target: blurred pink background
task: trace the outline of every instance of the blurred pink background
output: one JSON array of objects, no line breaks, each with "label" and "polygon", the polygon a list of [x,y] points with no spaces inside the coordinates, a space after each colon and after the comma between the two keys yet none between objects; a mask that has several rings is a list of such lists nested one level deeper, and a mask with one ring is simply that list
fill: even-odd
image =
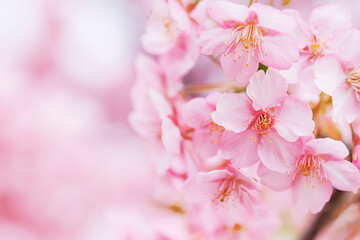
[{"label": "blurred pink background", "polygon": [[149,187],[151,174],[145,161],[142,145],[128,125],[127,116],[131,108],[129,93],[134,77],[133,61],[139,48],[139,39],[149,6],[147,1],[99,0],[53,0],[9,0],[0,2],[0,179],[0,240],[55,239],[124,239],[121,232],[124,225],[134,226],[131,220],[144,215],[145,211],[142,206]]}]

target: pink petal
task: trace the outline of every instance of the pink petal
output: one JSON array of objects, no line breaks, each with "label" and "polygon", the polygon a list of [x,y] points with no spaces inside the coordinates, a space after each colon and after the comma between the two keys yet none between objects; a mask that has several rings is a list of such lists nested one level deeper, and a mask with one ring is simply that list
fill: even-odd
[{"label": "pink petal", "polygon": [[254,180],[250,178],[246,175],[243,173],[237,168],[232,165],[229,165],[225,167],[232,175],[233,173],[235,177],[236,175],[236,179],[241,180],[241,183],[248,189],[252,190],[256,190],[260,191],[260,190],[255,184]]},{"label": "pink petal", "polygon": [[210,201],[213,193],[217,192],[219,183],[226,178],[230,176],[226,170],[215,170],[210,172],[204,173],[198,173],[195,177],[191,178],[185,183],[184,187],[185,195],[186,199],[193,202],[197,202]]},{"label": "pink petal", "polygon": [[158,111],[159,115],[162,120],[168,118],[168,116],[172,115],[172,108],[168,101],[165,98],[161,93],[153,89],[151,89],[150,88],[149,93],[150,98],[154,105],[156,110]]},{"label": "pink petal", "polygon": [[340,141],[336,141],[330,138],[320,138],[318,139],[314,139],[305,143],[305,148],[308,153],[317,156],[322,155],[329,156],[333,159],[343,159],[349,155],[349,152],[347,148],[344,144],[344,143]]},{"label": "pink petal", "polygon": [[201,128],[194,131],[193,136],[192,135],[194,147],[195,152],[199,154],[200,156],[205,158],[214,156],[216,155],[221,143],[221,134],[211,133],[209,129],[205,128]]},{"label": "pink petal", "polygon": [[292,9],[287,8],[282,10],[283,13],[292,16],[296,23],[296,27],[290,32],[288,34],[295,40],[297,44],[299,49],[302,49],[308,45],[308,39],[309,37],[307,33],[308,33],[309,26],[302,18],[299,11]]},{"label": "pink petal", "polygon": [[290,188],[292,183],[292,178],[287,175],[289,174],[285,173],[274,172],[267,169],[261,162],[258,169],[258,173],[261,178],[261,183],[271,189],[275,191],[283,191]]},{"label": "pink petal", "polygon": [[323,57],[315,62],[314,67],[315,83],[317,87],[328,95],[332,95],[335,89],[345,82],[347,77],[340,63],[337,59],[335,55],[329,55]]},{"label": "pink petal", "polygon": [[351,27],[351,13],[347,7],[333,4],[329,4],[327,5],[321,6],[314,9],[310,17],[309,24],[311,25],[312,29],[315,33],[317,35],[322,39],[327,40],[331,36],[333,32],[339,29]]},{"label": "pink petal", "polygon": [[243,94],[230,93],[223,96],[218,102],[216,107],[216,111],[211,114],[212,118],[215,123],[219,125],[224,127],[225,129],[233,131],[238,133],[243,131],[248,128],[248,123],[252,118],[252,105],[250,100]]},{"label": "pink petal", "polygon": [[289,94],[293,95],[306,102],[311,102],[316,104],[319,102],[320,98],[319,96],[321,92],[315,84],[314,82],[313,65],[309,65],[309,63],[307,59],[306,59],[300,72],[298,78],[299,78],[299,82],[297,84],[293,85],[289,85],[289,91],[288,89]]},{"label": "pink petal", "polygon": [[339,30],[335,32],[331,42],[331,51],[337,54],[337,55],[341,60],[351,64],[352,63],[356,63],[360,62],[360,48],[358,47],[360,44],[360,31],[356,29],[350,28],[349,29],[345,29]]},{"label": "pink petal", "polygon": [[207,6],[207,11],[209,16],[217,22],[221,24],[225,24],[233,22],[245,23],[245,21],[247,18],[249,14],[249,10],[246,6],[233,3],[226,1],[216,1],[214,2],[210,2]]},{"label": "pink petal", "polygon": [[237,167],[242,167],[251,166],[259,160],[258,153],[258,145],[253,138],[257,138],[257,133],[252,130],[247,130],[237,134],[230,131],[226,131],[223,133],[222,144],[222,154],[225,159],[230,159],[232,164]]},{"label": "pink petal", "polygon": [[360,188],[360,174],[358,169],[351,163],[345,160],[340,160],[342,161],[326,161],[322,163],[322,165],[326,172],[328,178],[332,185],[336,188],[343,191],[351,191],[355,193],[357,192],[358,188]]},{"label": "pink petal", "polygon": [[211,117],[212,109],[208,105],[205,100],[204,98],[195,98],[193,99],[192,99],[183,106],[182,112],[181,116],[182,116],[185,123],[189,126],[193,128],[199,128],[202,126],[200,125],[209,124],[211,121]]},{"label": "pink petal", "polygon": [[[166,73],[167,80],[172,79],[176,80],[182,78],[194,65],[196,61],[200,55],[200,51],[198,47],[194,44],[196,37],[195,32],[189,36],[184,34],[180,34],[175,42],[175,46],[166,54],[160,56],[159,63]],[[172,82],[169,87],[176,88],[176,84]]]},{"label": "pink petal", "polygon": [[173,18],[177,23],[178,27],[183,31],[188,34],[190,34],[191,28],[191,22],[187,13],[177,0],[168,0],[168,4],[170,12]]},{"label": "pink petal", "polygon": [[161,82],[161,70],[159,66],[153,59],[148,56],[144,54],[139,54],[136,58],[135,62],[135,66],[137,75],[137,81],[141,81],[142,83],[148,87],[151,86],[159,91],[162,87]]},{"label": "pink petal", "polygon": [[292,65],[292,67],[287,70],[279,70],[278,72],[286,79],[289,84],[295,84],[299,82],[299,77],[300,73],[302,70],[304,61],[308,60],[306,59],[301,59],[300,57],[300,60]]},{"label": "pink petal", "polygon": [[296,203],[296,207],[301,211],[306,212],[310,210],[313,214],[321,211],[326,202],[328,202],[331,196],[333,190],[331,184],[327,182],[320,182],[315,180],[310,183],[307,182],[305,177],[301,176],[298,177],[293,185],[293,189],[292,191],[293,195],[293,199]]},{"label": "pink petal", "polygon": [[182,137],[179,128],[175,125],[171,119],[167,118],[163,120],[162,127],[162,142],[167,150],[172,153],[175,154],[180,154],[181,152],[181,147]]},{"label": "pink petal", "polygon": [[283,173],[289,170],[289,169],[293,163],[301,153],[298,142],[289,142],[284,139],[278,134],[274,131],[269,131],[271,132],[266,133],[266,137],[262,138],[258,148],[258,151],[261,162],[270,170]]},{"label": "pink petal", "polygon": [[290,37],[286,35],[282,35],[278,35],[270,36],[263,36],[263,47],[265,50],[266,54],[263,55],[263,64],[270,67],[281,70],[285,70],[290,68],[294,62],[296,62],[299,58],[299,51],[296,42]]},{"label": "pink petal", "polygon": [[263,71],[259,71],[254,74],[250,79],[250,83],[247,88],[246,91],[250,99],[253,100],[253,103],[255,110],[271,108],[271,107],[275,106],[279,99],[287,95],[287,86],[288,88],[287,81],[281,75],[272,69],[268,69],[266,76]]},{"label": "pink petal", "polygon": [[360,102],[357,98],[354,90],[345,84],[344,84],[338,88],[334,92],[332,97],[333,101],[333,120],[336,122],[344,125],[353,122],[359,115],[360,117]]},{"label": "pink petal", "polygon": [[314,129],[315,125],[314,121],[312,119],[312,112],[309,106],[305,103],[293,96],[289,96],[283,98],[280,106],[275,108],[276,118],[277,121],[274,126],[280,136],[287,140],[292,142],[297,140],[301,136],[311,135]]},{"label": "pink petal", "polygon": [[360,145],[356,145],[353,150],[353,163],[358,169],[360,172]]},{"label": "pink petal", "polygon": [[210,55],[216,53],[224,53],[226,52],[228,48],[223,44],[231,37],[229,36],[233,33],[231,29],[224,29],[217,27],[210,29],[202,32],[197,41],[197,45],[201,47],[201,53],[205,55]]},{"label": "pink petal", "polygon": [[290,16],[273,7],[266,5],[258,3],[255,3],[251,5],[250,9],[255,11],[257,15],[258,19],[258,25],[265,28],[277,31],[283,33],[292,31],[296,26],[296,21]]},{"label": "pink petal", "polygon": [[240,58],[235,56],[237,55],[232,53],[225,56],[223,54],[221,57],[221,65],[223,69],[225,76],[230,80],[236,80],[240,86],[245,86],[249,83],[249,78],[257,71],[259,63],[258,54],[254,54],[253,58],[249,57],[249,53],[244,52],[244,53]]},{"label": "pink petal", "polygon": [[176,41],[174,41],[174,37],[167,32],[162,21],[159,21],[155,19],[150,18],[146,27],[145,32],[141,37],[141,41],[142,45],[146,51],[152,54],[165,54],[171,50],[173,48]]}]

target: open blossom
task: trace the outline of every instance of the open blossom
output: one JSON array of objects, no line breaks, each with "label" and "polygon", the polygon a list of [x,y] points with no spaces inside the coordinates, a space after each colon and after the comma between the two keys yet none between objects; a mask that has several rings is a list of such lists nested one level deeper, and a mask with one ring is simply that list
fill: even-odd
[{"label": "open blossom", "polygon": [[257,71],[259,63],[260,62],[267,66],[279,69],[286,69],[290,68],[292,63],[296,61],[299,57],[297,45],[293,39],[286,34],[296,26],[293,18],[272,7],[257,3],[253,4],[248,8],[244,5],[240,5],[224,1],[210,2],[207,7],[208,15],[221,25],[203,32],[199,38],[199,44],[202,48],[202,53],[208,55],[216,53],[221,54],[221,64],[225,74],[228,79],[236,79],[240,85],[246,85],[248,82],[248,78]]},{"label": "open blossom", "polygon": [[177,81],[173,79],[171,75],[167,74],[163,68],[156,62],[146,55],[139,55],[136,60],[137,79],[131,93],[134,109],[129,115],[129,121],[135,131],[141,136],[151,142],[153,151],[149,158],[154,161],[158,172],[163,173],[170,168],[178,173],[182,173],[186,172],[186,166],[183,149],[184,139],[183,130],[176,109],[180,107],[183,103],[183,99],[177,95],[169,95],[175,92]]},{"label": "open blossom", "polygon": [[205,173],[200,172],[195,176],[187,181],[184,187],[186,197],[189,201],[196,202],[206,202],[210,203],[213,209],[220,215],[235,221],[239,221],[244,220],[244,215],[255,214],[257,211],[254,205],[256,205],[257,201],[251,192],[260,190],[258,188],[255,184],[254,180],[248,177],[232,165],[228,165],[225,169],[219,170],[215,170]]},{"label": "open blossom", "polygon": [[154,0],[151,13],[147,22],[146,30],[142,37],[142,44],[145,50],[149,53],[159,55],[159,63],[175,76],[181,76],[187,73],[194,65],[200,54],[199,48],[195,45],[196,37],[196,28],[182,5],[180,1],[172,0]]},{"label": "open blossom", "polygon": [[360,114],[360,52],[358,49],[360,42],[360,31],[355,30],[353,31],[346,31],[344,34],[352,41],[346,41],[344,46],[341,47],[341,51],[336,55],[329,55],[318,61],[314,67],[315,83],[321,90],[332,97],[333,103],[333,120],[341,124],[345,124],[353,122]]},{"label": "open blossom", "polygon": [[281,191],[290,188],[292,189],[293,199],[299,208],[304,211],[310,211],[314,213],[319,212],[330,198],[333,187],[343,191],[351,191],[355,193],[360,186],[360,174],[357,168],[351,163],[343,159],[350,153],[342,142],[333,140],[329,138],[319,139],[303,138],[303,144],[302,151],[298,151],[298,156],[286,173],[279,173],[270,171],[261,165],[258,172],[261,177],[261,182],[274,190]]},{"label": "open blossom", "polygon": [[225,129],[221,126],[214,123],[211,117],[212,112],[216,110],[216,104],[221,95],[220,93],[211,94],[205,98],[194,98],[184,105],[182,113],[182,116],[184,120],[184,123],[193,128],[192,141],[194,145],[195,151],[197,153],[202,157],[211,157],[217,154],[220,146],[221,138],[222,134]]},{"label": "open blossom", "polygon": [[352,38],[349,34],[352,30],[351,17],[349,9],[343,6],[332,4],[316,7],[312,12],[308,24],[298,16],[300,15],[293,11],[287,11],[287,13],[294,17],[297,23],[297,29],[290,34],[297,39],[297,41],[300,52],[300,58],[298,62],[294,63],[290,69],[281,71],[281,73],[288,81],[291,84],[289,88],[291,93],[296,96],[298,96],[302,99],[307,101],[318,102],[320,91],[314,83],[314,64],[316,64],[318,60],[329,54],[337,54],[340,52],[344,52],[342,45],[351,43],[352,48],[354,45]]},{"label": "open blossom", "polygon": [[226,94],[219,100],[216,110],[212,115],[213,121],[227,130],[223,134],[222,152],[224,157],[231,160],[234,165],[240,167],[249,166],[255,163],[260,159],[265,166],[272,170],[283,172],[287,170],[296,149],[296,145],[295,141],[301,136],[311,135],[315,123],[312,120],[312,112],[308,105],[295,97],[287,96],[287,82],[283,77],[273,70],[269,69],[266,75],[262,70],[253,75],[246,90],[249,98],[243,94]]}]

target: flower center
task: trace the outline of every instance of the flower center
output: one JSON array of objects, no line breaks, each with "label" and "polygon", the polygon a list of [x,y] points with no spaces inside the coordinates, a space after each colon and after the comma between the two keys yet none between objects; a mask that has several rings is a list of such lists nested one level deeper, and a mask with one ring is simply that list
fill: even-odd
[{"label": "flower center", "polygon": [[349,76],[347,79],[347,81],[349,85],[355,92],[356,96],[359,102],[360,100],[360,69],[357,69],[350,71]]},{"label": "flower center", "polygon": [[236,62],[236,59],[240,59],[246,52],[247,56],[247,66],[248,66],[250,59],[254,57],[255,53],[259,53],[262,63],[263,61],[263,54],[267,55],[266,51],[262,45],[263,39],[263,30],[258,27],[255,24],[251,23],[246,25],[236,25],[233,32],[228,40],[224,44],[228,48],[224,56],[225,57],[231,51],[234,55],[234,62]]},{"label": "flower center", "polygon": [[253,122],[251,128],[253,129],[251,130],[257,131],[258,135],[262,136],[260,137],[265,137],[268,132],[272,129],[275,122],[276,121],[274,117],[269,112],[269,110],[264,110],[266,111],[261,111],[257,117]]},{"label": "flower center", "polygon": [[[235,200],[236,199],[231,197],[232,194],[236,194],[236,197],[240,194],[239,187],[237,183],[236,178],[227,178],[229,179],[224,179],[220,185],[217,192],[215,192],[212,201],[213,203],[218,204],[230,201],[230,199],[233,203],[234,208],[236,206],[234,202]],[[242,196],[240,195],[239,197],[241,198]]]},{"label": "flower center", "polygon": [[[321,160],[322,159],[317,156],[307,155],[302,155],[296,162],[296,163],[295,167],[290,168],[288,172],[288,176],[292,176],[293,182],[295,182],[295,178],[298,177],[296,176],[301,177],[301,176],[306,178],[307,185],[307,189],[311,183],[312,180],[316,180],[317,179],[322,184],[323,180],[328,181],[326,172],[321,168]],[[312,187],[315,188],[314,184]]]},{"label": "flower center", "polygon": [[321,57],[323,56],[326,48],[326,43],[323,41],[319,39],[314,35],[313,35],[310,41],[310,43],[308,47],[308,51],[309,51],[311,55],[310,60],[312,60],[316,58]]}]

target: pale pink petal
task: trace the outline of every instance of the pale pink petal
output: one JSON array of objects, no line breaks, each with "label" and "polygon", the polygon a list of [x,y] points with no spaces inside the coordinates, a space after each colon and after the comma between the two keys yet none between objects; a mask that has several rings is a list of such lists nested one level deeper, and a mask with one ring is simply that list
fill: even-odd
[{"label": "pale pink petal", "polygon": [[250,9],[255,11],[257,15],[258,21],[258,26],[277,31],[278,32],[286,33],[292,31],[296,26],[296,21],[289,15],[285,14],[279,10],[273,7],[266,5],[258,3],[255,3],[251,5]]},{"label": "pale pink petal", "polygon": [[293,85],[291,84],[289,85],[289,89],[288,91],[290,95],[293,95],[306,102],[311,102],[315,104],[319,103],[321,90],[316,86],[314,82],[313,65],[308,65],[308,60],[307,60],[303,63],[303,67],[299,73],[299,81],[298,83]]},{"label": "pale pink petal", "polygon": [[198,47],[194,43],[196,39],[196,35],[194,32],[190,35],[180,34],[175,42],[175,46],[167,53],[159,57],[159,63],[164,70],[166,74],[167,81],[171,80],[173,81],[168,84],[168,88],[177,88],[176,81],[182,78],[194,65],[200,55],[200,51]]},{"label": "pale pink petal", "polygon": [[226,170],[216,170],[206,173],[198,173],[195,177],[191,178],[186,182],[184,186],[185,196],[186,199],[193,202],[198,202],[209,201],[212,197],[213,193],[217,192],[219,183],[224,179],[230,176]]},{"label": "pale pink petal", "polygon": [[296,208],[303,212],[308,212],[309,210],[313,213],[317,213],[317,212],[321,211],[326,202],[328,202],[331,196],[333,190],[331,184],[327,182],[312,181],[311,183],[308,183],[305,177],[301,176],[296,179],[293,185],[292,191],[293,195],[293,199],[296,204]]},{"label": "pale pink petal", "polygon": [[237,55],[233,53],[226,55],[227,56],[222,55],[220,61],[221,61],[221,65],[225,75],[229,80],[236,80],[239,85],[241,86],[245,86],[249,83],[249,78],[257,71],[259,64],[258,54],[256,54],[251,58],[248,53],[244,52],[244,53],[241,57],[241,58],[235,56]]},{"label": "pale pink petal", "polygon": [[260,190],[255,184],[254,180],[250,178],[246,175],[243,173],[237,168],[232,165],[227,165],[226,168],[229,172],[235,176],[236,176],[236,179],[241,180],[242,185],[246,186],[247,189],[254,190]]},{"label": "pale pink petal", "polygon": [[207,95],[205,99],[208,105],[212,110],[216,110],[216,105],[219,100],[223,95],[223,93],[218,92],[214,92],[212,93],[208,95]]},{"label": "pale pink petal", "polygon": [[192,99],[184,105],[182,110],[181,113],[182,118],[187,125],[193,128],[199,128],[202,126],[200,125],[209,124],[211,121],[211,117],[212,109],[208,105],[205,100],[204,98],[196,98]]},{"label": "pale pink petal", "polygon": [[171,119],[167,118],[166,117],[163,121],[162,126],[162,142],[166,149],[170,152],[174,154],[180,154],[181,152],[181,147],[182,137],[179,128],[175,125]]},{"label": "pale pink petal", "polygon": [[184,9],[180,4],[179,1],[173,0],[168,0],[168,4],[170,12],[173,18],[177,23],[178,27],[183,31],[188,34],[190,34],[191,28],[191,22],[187,13]]},{"label": "pale pink petal", "polygon": [[299,144],[296,142],[289,142],[284,139],[278,134],[274,131],[271,131],[265,134],[267,136],[262,138],[258,148],[258,151],[261,162],[270,170],[282,173],[287,172],[293,163],[296,160],[300,153]]},{"label": "pale pink petal", "polygon": [[161,119],[165,119],[169,116],[172,115],[172,108],[171,106],[164,96],[159,92],[153,89],[151,89],[150,88],[149,93],[150,98],[154,105],[156,110],[157,110]]},{"label": "pale pink petal", "polygon": [[253,103],[255,110],[264,109],[270,108],[275,106],[279,99],[287,95],[287,87],[288,87],[286,79],[282,77],[279,73],[272,69],[268,69],[266,76],[263,71],[259,71],[254,74],[250,79],[250,83],[247,88],[246,91],[250,99],[253,100]]},{"label": "pale pink petal", "polygon": [[248,123],[252,118],[252,105],[250,100],[243,94],[229,93],[221,97],[216,107],[216,111],[211,114],[212,118],[215,123],[223,127],[228,130],[239,133],[239,132],[243,131],[248,128]]},{"label": "pale pink petal", "polygon": [[287,175],[289,174],[285,173],[273,172],[266,168],[264,164],[260,163],[258,170],[258,174],[261,178],[261,183],[271,189],[275,191],[283,191],[290,188],[292,183],[292,178]]},{"label": "pale pink petal", "polygon": [[275,122],[274,126],[280,136],[287,140],[292,142],[297,140],[301,136],[306,136],[311,134],[314,129],[315,125],[314,121],[312,119],[312,112],[309,106],[304,102],[292,96],[287,97],[283,98],[280,106],[275,108],[276,118],[277,122]]},{"label": "pale pink petal", "polygon": [[232,34],[232,30],[230,29],[224,29],[217,27],[210,29],[202,32],[197,41],[197,45],[201,47],[201,53],[205,55],[210,55],[216,53],[225,53],[227,49],[228,49],[226,45],[224,45],[227,40],[229,39],[231,34]]},{"label": "pale pink petal", "polygon": [[340,160],[342,161],[326,161],[322,163],[322,167],[325,169],[328,179],[334,187],[340,190],[345,191],[351,191],[355,193],[357,192],[358,188],[360,188],[360,175],[359,171],[353,164],[348,161],[344,160]]},{"label": "pale pink petal", "polygon": [[252,130],[247,130],[237,134],[230,131],[224,131],[222,139],[222,154],[225,159],[230,159],[232,164],[237,167],[241,167],[250,166],[259,161],[258,152],[258,143],[255,143],[254,137],[255,138],[257,137],[257,133]]},{"label": "pale pink petal", "polygon": [[286,79],[289,84],[296,84],[298,81],[299,83],[299,77],[300,73],[302,70],[303,66],[303,62],[307,60],[308,59],[301,59],[300,57],[300,60],[292,65],[288,70],[279,70],[278,72]]},{"label": "pale pink petal", "polygon": [[327,4],[329,5],[320,6],[314,9],[310,17],[309,24],[311,25],[312,29],[315,33],[317,35],[322,39],[328,39],[334,31],[339,30],[337,29],[347,28],[351,27],[351,13],[347,7],[333,4]]},{"label": "pale pink petal", "polygon": [[171,50],[173,48],[176,41],[174,41],[174,34],[170,34],[164,26],[163,21],[152,18],[150,18],[148,22],[144,33],[141,37],[141,41],[142,45],[146,51],[152,54],[165,54]]},{"label": "pale pink petal", "polygon": [[315,83],[317,87],[328,95],[332,95],[335,89],[336,89],[342,84],[346,81],[346,75],[340,63],[337,59],[335,55],[329,55],[323,57],[315,62],[314,67]]},{"label": "pale pink petal", "polygon": [[357,98],[354,90],[345,84],[344,84],[338,88],[334,92],[332,97],[333,101],[333,120],[336,122],[344,125],[353,122],[359,115],[360,117],[360,102]]},{"label": "pale pink petal", "polygon": [[268,36],[264,36],[262,45],[265,50],[266,54],[263,54],[263,64],[270,67],[281,70],[285,70],[290,68],[294,62],[296,62],[299,58],[299,51],[296,43],[290,36],[284,35],[278,34],[280,35]]},{"label": "pale pink petal", "polygon": [[205,158],[214,156],[216,155],[221,143],[221,134],[217,133],[212,133],[210,129],[205,128],[201,128],[196,130],[195,130],[192,137],[193,141],[194,147],[195,152],[199,154],[200,156]]},{"label": "pale pink petal", "polygon": [[339,160],[343,159],[349,155],[349,152],[347,148],[344,144],[344,143],[340,141],[336,141],[330,138],[320,138],[318,139],[314,139],[305,143],[305,148],[307,152],[313,155],[318,156],[324,155],[331,156],[331,159],[339,159]]},{"label": "pale pink petal", "polygon": [[140,54],[136,57],[135,64],[135,68],[137,76],[137,81],[139,81],[148,87],[152,86],[154,88],[158,90],[162,88],[161,81],[161,70],[159,66],[153,59],[148,56],[144,54]]},{"label": "pale pink petal", "polygon": [[227,1],[216,1],[214,2],[210,2],[207,6],[207,11],[209,16],[217,22],[221,24],[235,23],[234,25],[237,23],[245,23],[245,21],[249,15],[249,10],[246,6],[229,2]]},{"label": "pale pink petal", "polygon": [[360,46],[360,31],[356,29],[350,28],[348,29],[344,29],[336,31],[333,35],[334,35],[331,41],[331,52],[332,52],[336,53],[339,58],[340,59],[351,64],[354,63],[359,63],[360,61],[360,48],[357,46]]},{"label": "pale pink petal", "polygon": [[353,163],[358,169],[360,172],[360,145],[356,145],[353,150]]},{"label": "pale pink petal", "polygon": [[302,18],[299,11],[292,9],[287,8],[282,10],[283,13],[292,16],[296,23],[296,27],[290,32],[288,34],[295,40],[297,44],[299,49],[302,49],[308,45],[308,40],[309,36],[308,32],[309,26]]}]

